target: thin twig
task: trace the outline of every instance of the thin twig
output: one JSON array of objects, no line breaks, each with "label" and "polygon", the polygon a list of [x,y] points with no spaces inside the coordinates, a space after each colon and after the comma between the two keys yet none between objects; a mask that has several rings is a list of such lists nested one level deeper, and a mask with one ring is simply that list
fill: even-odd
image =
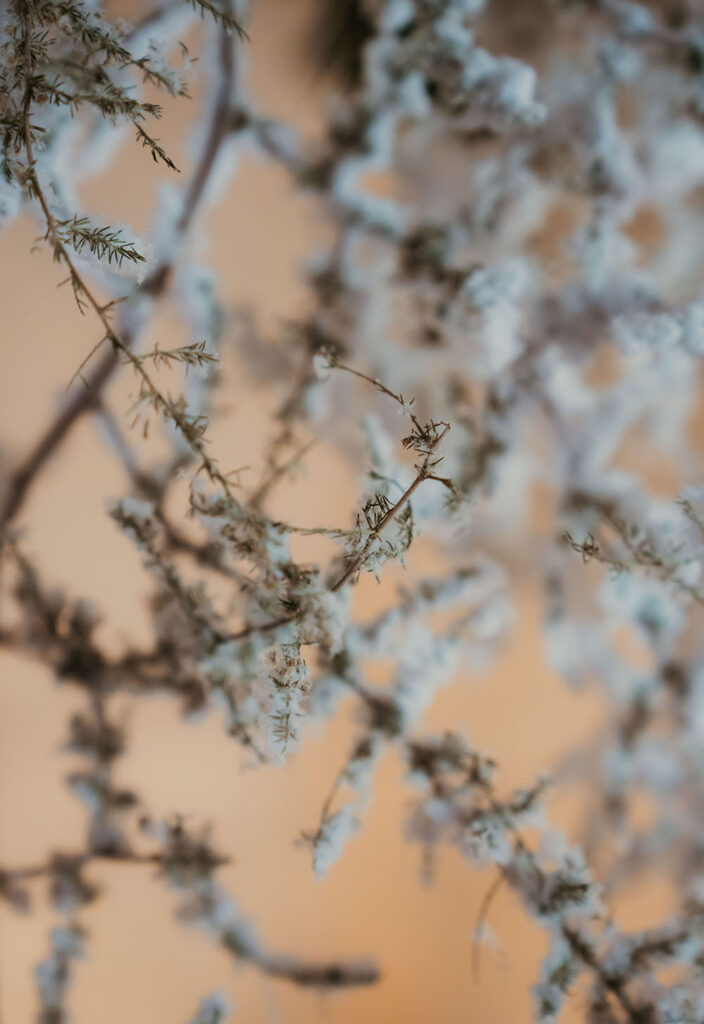
[{"label": "thin twig", "polygon": [[472,974],[476,985],[479,981],[481,950],[481,934],[494,898],[506,880],[505,876],[500,870],[483,897],[478,912],[472,942]]},{"label": "thin twig", "polygon": [[[134,328],[125,330],[121,337],[121,346],[111,346],[93,371],[85,379],[85,386],[70,399],[11,475],[0,505],[0,534],[4,531],[20,511],[41,469],[61,446],[79,419],[86,413],[96,408],[99,397],[119,366],[121,350],[129,353],[134,343],[136,332]],[[188,232],[202,199],[220,148],[229,131],[229,107],[235,72],[233,38],[222,30],[219,34],[219,58],[221,79],[204,146],[184,195],[183,211],[176,227],[182,238]],[[136,293],[156,299],[164,294],[172,271],[174,256],[170,256],[153,269]],[[26,121],[31,103],[31,86],[29,82],[25,93]],[[40,201],[44,214],[51,213],[42,195]],[[37,178],[30,156],[30,172],[35,182]],[[103,305],[101,320],[106,316],[107,307]]]}]

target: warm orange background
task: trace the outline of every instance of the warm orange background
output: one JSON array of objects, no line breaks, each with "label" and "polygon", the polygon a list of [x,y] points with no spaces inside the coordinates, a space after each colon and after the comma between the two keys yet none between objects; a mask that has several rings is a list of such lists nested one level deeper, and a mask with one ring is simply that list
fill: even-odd
[{"label": "warm orange background", "polygon": [[[82,918],[90,934],[89,956],[78,968],[70,1002],[76,1024],[171,1024],[190,1019],[202,995],[218,987],[230,994],[238,1021],[406,1024],[528,1022],[532,1016],[529,993],[546,942],[507,891],[499,893],[489,919],[502,948],[485,951],[479,984],[470,975],[471,937],[480,901],[494,875],[473,870],[453,851],[440,852],[434,885],[420,883],[420,852],[402,839],[409,793],[396,755],[385,758],[366,825],[324,882],[314,881],[307,853],[293,844],[301,830],[315,824],[331,780],[345,757],[355,728],[346,708],[336,720],[310,729],[300,752],[284,767],[247,771],[243,755],[214,715],[199,724],[183,723],[172,700],[152,697],[124,705],[131,724],[131,746],[117,767],[118,779],[137,788],[156,817],[181,810],[193,823],[212,820],[217,847],[235,858],[221,878],[269,947],[313,957],[374,953],[385,975],[376,988],[324,997],[264,979],[251,968],[238,969],[197,930],[186,930],[172,920],[177,898],[143,868],[112,866],[90,869],[105,894]],[[27,543],[50,580],[110,611],[105,640],[145,636],[147,582],[135,553],[105,514],[107,500],[126,492],[125,474],[101,445],[91,420],[85,419],[34,490],[22,518]],[[499,759],[501,784],[527,783],[537,771],[549,769],[574,742],[588,740],[598,729],[602,710],[595,694],[570,694],[545,665],[539,632],[541,612],[538,590],[529,582],[520,584],[520,617],[503,651],[490,669],[440,692],[425,723],[429,729],[464,728],[473,742]],[[1,355],[0,437],[7,460],[21,453],[46,422],[70,374],[96,339],[95,323],[78,315],[68,290],[55,288],[62,275],[45,250],[30,251],[38,226],[26,216],[0,236]],[[41,666],[3,654],[0,658],[0,863],[10,866],[41,860],[50,850],[81,846],[85,818],[82,808],[62,784],[72,760],[60,752],[69,713],[82,699],[70,685],[57,686]],[[306,299],[298,269],[313,240],[324,240],[327,229],[313,203],[293,195],[283,171],[248,158],[207,220],[209,242],[204,257],[217,268],[225,302],[249,304],[271,326],[301,310]],[[319,130],[325,90],[304,61],[311,7],[307,0],[259,0],[248,47],[254,89],[261,106],[312,134]],[[31,969],[48,952],[47,930],[55,920],[39,882],[32,917],[0,910],[0,1018],[3,1024],[29,1022],[37,1011]],[[146,232],[160,174],[146,154],[127,143],[111,170],[82,190],[86,210]],[[226,466],[257,465],[276,395],[247,381],[241,367],[230,357],[222,400],[230,410],[213,438]],[[344,523],[356,499],[355,477],[337,454],[321,445],[310,459],[309,474],[277,499],[290,521]],[[167,109],[159,137],[187,168],[184,140],[197,105],[197,101]],[[639,898],[621,909],[624,922],[644,925],[667,897],[653,885],[645,908]],[[577,836],[579,793],[553,797],[550,811]],[[176,327],[166,315],[155,322],[149,341],[172,346]],[[383,590],[366,581],[355,596],[361,609],[384,599]],[[122,416],[129,400],[129,374],[111,393],[112,406]],[[421,545],[411,565],[429,567],[434,553]]]}]

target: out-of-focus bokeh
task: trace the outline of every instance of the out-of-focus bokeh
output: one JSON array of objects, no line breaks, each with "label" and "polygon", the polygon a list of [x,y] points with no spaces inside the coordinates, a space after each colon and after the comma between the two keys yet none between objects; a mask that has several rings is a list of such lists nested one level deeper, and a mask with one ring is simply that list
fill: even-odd
[{"label": "out-of-focus bokeh", "polygon": [[[499,891],[488,917],[495,944],[484,948],[478,978],[471,971],[473,929],[493,872],[472,871],[452,849],[437,855],[432,882],[422,880],[420,850],[403,839],[406,800],[400,760],[386,756],[364,827],[323,882],[313,879],[308,852],[295,842],[303,829],[311,827],[354,735],[354,723],[344,711],[330,723],[309,728],[299,753],[284,766],[252,769],[215,717],[185,723],[171,699],[150,698],[125,702],[122,712],[130,724],[131,746],[116,770],[126,785],[135,784],[156,817],[180,811],[192,822],[212,821],[216,846],[234,858],[221,879],[270,948],[312,957],[375,955],[384,977],[376,987],[322,997],[238,968],[202,934],[174,922],[175,897],[145,867],[94,866],[89,873],[105,892],[83,915],[90,936],[88,957],[79,964],[69,1002],[76,1024],[174,1024],[192,1015],[202,995],[218,987],[227,993],[241,1022],[410,1024],[529,1021],[531,989],[546,940],[524,916],[511,892]],[[95,422],[86,417],[44,474],[21,517],[27,545],[52,582],[91,599],[110,616],[103,627],[107,641],[145,637],[147,581],[134,551],[106,515],[107,501],[126,492],[126,476],[102,444]],[[488,670],[463,676],[437,697],[425,721],[429,729],[459,728],[501,765],[499,779],[507,785],[523,783],[599,732],[602,710],[595,693],[570,693],[546,666],[540,636],[541,598],[529,579],[522,587],[519,613],[506,645]],[[79,314],[48,252],[33,244],[40,227],[25,216],[0,236],[1,365],[0,434],[4,459],[18,456],[45,425],[72,372],[95,341],[95,324]],[[50,851],[77,846],[84,827],[83,809],[63,784],[72,762],[61,750],[67,718],[81,696],[30,662],[4,654],[0,659],[0,864],[39,862]],[[301,263],[326,237],[325,220],[316,205],[293,192],[282,170],[250,158],[205,216],[206,260],[216,268],[225,304],[249,306],[272,329],[304,307]],[[308,58],[313,0],[258,0],[245,60],[260,107],[293,122],[309,137],[319,131],[329,82],[318,77]],[[52,918],[41,883],[34,884],[31,916],[0,910],[0,1019],[3,1024],[31,1021],[37,1009],[32,968],[45,955]],[[229,466],[256,465],[268,437],[277,394],[252,381],[226,348],[223,412],[213,440]],[[128,140],[113,165],[83,188],[84,208],[146,233],[163,173]],[[345,522],[355,504],[356,482],[343,456],[322,442],[308,461],[307,473],[278,494],[275,506],[296,522]],[[200,87],[194,84],[195,101],[167,105],[159,136],[185,167]],[[647,925],[667,904],[668,894],[656,879],[615,910],[624,925]],[[575,838],[589,795],[565,788],[548,803],[550,812]],[[384,601],[384,587],[367,578],[354,596],[363,612]],[[110,390],[111,408],[126,418],[131,384],[127,375]],[[166,314],[155,321],[149,341],[167,346],[177,327]],[[411,571],[433,559],[432,549],[421,544],[411,560]]]}]

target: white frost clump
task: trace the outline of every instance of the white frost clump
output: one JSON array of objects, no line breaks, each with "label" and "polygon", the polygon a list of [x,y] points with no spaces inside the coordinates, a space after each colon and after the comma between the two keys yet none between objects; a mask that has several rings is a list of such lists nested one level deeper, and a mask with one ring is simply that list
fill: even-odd
[{"label": "white frost clump", "polygon": [[628,36],[635,37],[642,35],[646,35],[654,30],[654,23],[652,14],[644,5],[630,0],[607,0],[604,7],[617,17],[620,31]]},{"label": "white frost clump", "polygon": [[264,662],[272,685],[269,715],[269,747],[276,760],[282,760],[299,743],[298,720],[302,718],[301,699],[310,686],[310,680],[307,667],[301,655],[299,645],[291,643],[271,648],[265,653]]},{"label": "white frost clump", "polygon": [[450,683],[456,670],[459,650],[458,645],[450,639],[436,637],[425,627],[418,624],[406,637],[396,674],[394,686],[394,701],[400,710],[405,728],[414,725],[424,712],[437,689]]},{"label": "white frost clump", "polygon": [[630,622],[655,635],[666,634],[676,634],[684,625],[686,615],[671,588],[659,580],[634,573],[624,572],[614,579],[607,579],[600,588],[599,601],[602,608],[608,615],[613,626],[620,622]]},{"label": "white frost clump", "polygon": [[314,841],[313,860],[313,868],[316,878],[321,879],[326,876],[330,868],[339,858],[342,854],[346,844],[350,838],[359,827],[359,821],[356,816],[352,805],[346,804],[341,809],[324,821]]},{"label": "white frost clump", "polygon": [[649,314],[645,313],[636,313],[615,318],[612,322],[612,328],[616,340],[625,353],[630,355],[649,350],[658,350],[674,347],[681,339],[682,331],[675,317],[668,313]]},{"label": "white frost clump", "polygon": [[557,1019],[570,986],[577,972],[578,965],[574,955],[568,944],[561,935],[557,934],[552,937],[550,950],[541,967],[541,979],[533,988],[534,997],[538,1007],[541,1024],[551,1024]]},{"label": "white frost clump", "polygon": [[513,853],[513,846],[504,823],[492,814],[477,814],[469,824],[462,830],[458,844],[460,851],[475,865],[493,864],[504,865],[510,863]]},{"label": "white frost clump", "polygon": [[383,33],[393,33],[402,29],[413,20],[415,13],[415,7],[412,0],[391,0],[385,6],[378,25]]},{"label": "white frost clump", "polygon": [[312,363],[314,372],[318,380],[324,381],[329,379],[335,362],[324,352],[318,352],[313,356]]},{"label": "white frost clump", "polygon": [[520,354],[523,344],[520,336],[521,314],[519,303],[527,288],[529,277],[528,270],[523,260],[511,260],[499,267],[485,267],[475,270],[467,277],[462,290],[462,303],[455,318],[456,328],[461,336],[468,329],[476,339],[472,346],[472,367],[474,372],[484,377],[496,376]]},{"label": "white frost clump", "polygon": [[228,1001],[223,993],[217,992],[206,997],[202,1000],[199,1008],[196,1014],[191,1020],[190,1024],[224,1024],[230,1012],[230,1006]]},{"label": "white frost clump", "polygon": [[51,933],[51,955],[35,968],[35,977],[39,991],[42,1012],[40,1016],[40,1020],[59,1020],[64,1018],[63,1010],[66,993],[71,982],[71,961],[83,956],[82,934],[77,927],[62,927],[53,929]]},{"label": "white frost clump", "polygon": [[694,355],[704,355],[704,300],[697,300],[682,308],[669,312],[654,313],[636,312],[616,317],[612,322],[612,329],[616,340],[625,353],[630,355],[646,351],[660,351],[680,346]]},{"label": "white frost clump", "polygon": [[558,346],[552,346],[545,351],[540,363],[540,368],[543,374],[543,388],[557,409],[565,413],[573,414],[587,411],[593,406],[594,400],[591,390],[585,383],[580,368],[565,361]]},{"label": "white frost clump", "polygon": [[573,257],[579,265],[590,289],[598,290],[607,285],[630,267],[634,260],[636,251],[634,245],[619,229],[612,219],[600,215],[575,235],[571,248]]},{"label": "white frost clump", "polygon": [[704,1015],[704,996],[697,996],[680,988],[673,987],[664,991],[659,997],[658,1006],[663,1024],[685,1024],[696,1021],[701,1020]]},{"label": "white frost clump", "polygon": [[497,58],[482,48],[476,46],[469,54],[464,67],[463,84],[468,93],[469,109],[459,120],[462,126],[469,129],[487,126],[501,132],[517,122],[533,127],[542,124],[546,116],[546,107],[535,99],[537,76],[534,69],[526,64],[513,58]]},{"label": "white frost clump", "polygon": [[692,303],[681,312],[682,343],[687,350],[696,355],[704,355],[704,299]]},{"label": "white frost clump", "polygon": [[649,179],[655,192],[664,201],[672,202],[704,181],[704,139],[699,128],[686,122],[679,121],[671,125],[664,125],[653,138],[650,154]]},{"label": "white frost clump", "polygon": [[0,175],[0,230],[4,229],[6,225],[18,215],[20,208],[20,198],[17,190],[10,187]]}]

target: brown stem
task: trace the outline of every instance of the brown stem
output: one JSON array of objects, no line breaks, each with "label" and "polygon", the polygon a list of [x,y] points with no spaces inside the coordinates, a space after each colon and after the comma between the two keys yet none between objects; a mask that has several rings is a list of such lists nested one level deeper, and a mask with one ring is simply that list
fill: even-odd
[{"label": "brown stem", "polygon": [[[350,561],[340,577],[330,587],[330,593],[337,593],[362,566],[374,543],[389,524],[405,506],[422,482],[431,478],[430,468],[432,452],[439,444],[450,428],[447,424],[442,431],[435,437],[430,450],[418,468],[416,477],[394,505],[387,511],[377,525],[370,533],[361,549]],[[220,637],[218,641],[223,642],[243,639],[256,633],[269,632],[296,620],[298,614],[294,612],[264,624],[249,624],[237,632]],[[377,385],[377,382],[363,374],[354,374]]]},{"label": "brown stem", "polygon": [[301,987],[332,988],[366,986],[378,982],[380,977],[379,969],[373,962],[363,961],[356,963],[333,962],[317,964],[309,963],[283,955],[270,954],[264,952],[253,958],[256,965],[261,971],[271,977],[285,979]]},{"label": "brown stem", "polygon": [[[360,551],[352,559],[342,574],[330,588],[330,593],[336,593],[343,587],[362,565],[376,539],[401,510],[415,491],[426,478],[427,474],[422,468],[414,480],[392,508],[387,511],[377,526],[370,534]],[[234,641],[244,639],[253,634],[269,632],[295,621],[298,616],[295,612],[263,624],[252,623],[245,626],[239,631],[219,637],[220,642]]]},{"label": "brown stem", "polygon": [[358,570],[362,566],[374,543],[379,537],[388,524],[392,521],[405,505],[419,486],[426,478],[426,469],[421,469],[411,484],[399,499],[384,515],[377,526],[369,535],[365,543],[357,555],[353,557],[343,573],[330,589],[332,593],[338,592]]},{"label": "brown stem", "polygon": [[[50,876],[60,869],[63,862],[79,868],[93,862],[105,862],[113,864],[136,864],[162,866],[167,858],[163,853],[142,854],[126,849],[112,852],[86,851],[74,854],[62,854],[48,861],[15,869],[0,869],[0,889],[3,883],[29,881],[39,878]],[[231,858],[218,855],[215,866],[225,866],[231,863]]]},{"label": "brown stem", "polygon": [[[317,439],[312,439],[294,452],[289,458],[280,464],[275,462],[275,452],[276,446],[272,444],[272,452],[269,462],[269,473],[250,498],[248,503],[249,507],[256,511],[260,509],[264,501],[278,481],[280,480],[299,463],[317,442]],[[281,439],[285,440],[288,430],[288,426],[277,436],[277,440]]]},{"label": "brown stem", "polygon": [[[601,962],[589,945],[582,938],[579,933],[563,920],[560,924],[561,934],[575,955],[598,979],[602,986],[614,996],[632,1024],[642,1024],[649,1019],[648,1006],[636,1006],[630,997],[621,978],[610,973]],[[502,822],[512,837],[515,848],[531,866],[539,883],[543,886],[545,879],[544,873],[533,852],[528,846],[495,796],[492,787],[487,783],[480,783],[479,787],[484,794],[492,811]],[[508,867],[500,865],[500,869],[507,882],[515,888],[515,882]]]},{"label": "brown stem", "polygon": [[[107,319],[106,309],[98,303],[81,281],[81,288],[106,329],[106,336],[113,343],[92,372],[86,377],[85,388],[70,399],[11,475],[0,503],[0,535],[20,511],[41,469],[62,444],[82,415],[96,407],[99,397],[119,365],[121,352],[127,356],[139,372],[139,361],[130,352],[135,340],[135,330],[126,330],[118,337]],[[182,238],[191,226],[213,168],[220,147],[229,131],[229,110],[234,77],[234,46],[232,36],[223,30],[219,35],[220,86],[212,111],[210,126],[202,153],[185,192],[183,212],[176,226]],[[24,101],[25,136],[30,177],[50,233],[55,233],[55,223],[35,173],[31,132],[29,120],[32,100],[31,74],[29,74]],[[173,265],[173,258],[166,258],[150,273],[138,290],[138,294],[154,298],[161,297],[166,289]],[[25,54],[31,70],[31,35],[28,24],[25,28]],[[62,254],[73,276],[81,280],[64,248]]]}]

